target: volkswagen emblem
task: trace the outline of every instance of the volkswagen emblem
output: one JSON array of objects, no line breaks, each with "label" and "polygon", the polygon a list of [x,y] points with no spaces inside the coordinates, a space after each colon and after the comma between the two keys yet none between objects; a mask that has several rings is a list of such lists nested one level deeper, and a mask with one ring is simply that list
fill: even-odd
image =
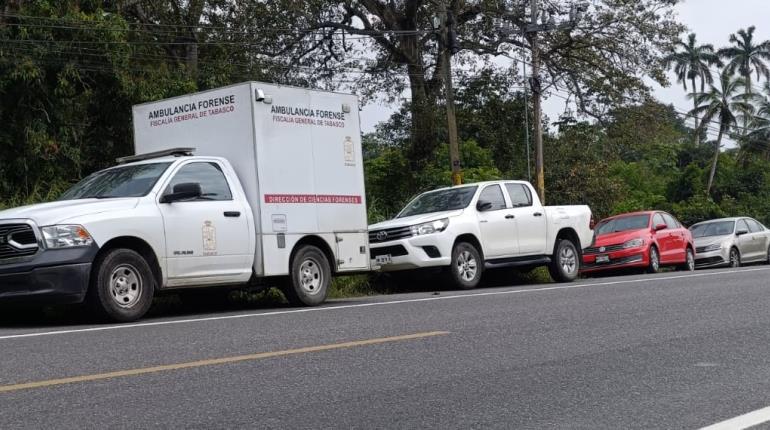
[{"label": "volkswagen emblem", "polygon": [[388,235],[389,234],[385,231],[381,231],[377,233],[376,237],[378,241],[384,241],[387,239]]},{"label": "volkswagen emblem", "polygon": [[600,253],[601,252],[605,252],[606,250],[607,249],[603,246],[599,248]]}]

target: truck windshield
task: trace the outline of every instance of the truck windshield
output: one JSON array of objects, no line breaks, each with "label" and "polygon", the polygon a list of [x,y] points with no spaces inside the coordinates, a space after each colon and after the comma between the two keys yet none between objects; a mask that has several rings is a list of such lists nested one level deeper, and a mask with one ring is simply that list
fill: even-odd
[{"label": "truck windshield", "polygon": [[139,197],[147,195],[171,163],[149,163],[113,168],[97,172],[87,177],[64,193],[59,200],[72,200],[94,198],[101,198]]},{"label": "truck windshield", "polygon": [[421,195],[408,204],[396,218],[402,218],[411,216],[466,208],[470,203],[477,190],[478,186],[468,186],[470,187],[453,188],[429,192]]},{"label": "truck windshield", "polygon": [[722,221],[718,222],[713,222],[695,225],[696,226],[691,227],[691,233],[694,238],[707,237],[720,236],[733,234],[735,223],[734,221]]},{"label": "truck windshield", "polygon": [[598,235],[619,232],[637,230],[648,228],[650,215],[646,214],[641,215],[623,216],[602,221],[596,228],[596,234]]}]

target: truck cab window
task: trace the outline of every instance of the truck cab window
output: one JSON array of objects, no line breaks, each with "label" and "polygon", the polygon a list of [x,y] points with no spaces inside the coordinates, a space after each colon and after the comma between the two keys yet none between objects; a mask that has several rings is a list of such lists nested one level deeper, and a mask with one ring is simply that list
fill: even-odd
[{"label": "truck cab window", "polygon": [[232,200],[232,194],[224,174],[220,166],[212,162],[198,162],[185,165],[175,174],[165,191],[163,195],[172,193],[175,185],[186,183],[197,183],[201,185],[202,196],[197,200],[206,201],[215,201]]},{"label": "truck cab window", "polygon": [[512,207],[525,207],[532,206],[532,198],[529,189],[521,184],[509,183],[505,185],[512,203]]},{"label": "truck cab window", "polygon": [[490,185],[484,189],[481,193],[479,197],[479,201],[483,201],[488,202],[492,204],[491,210],[498,210],[506,208],[506,204],[504,196],[501,189],[499,185]]}]

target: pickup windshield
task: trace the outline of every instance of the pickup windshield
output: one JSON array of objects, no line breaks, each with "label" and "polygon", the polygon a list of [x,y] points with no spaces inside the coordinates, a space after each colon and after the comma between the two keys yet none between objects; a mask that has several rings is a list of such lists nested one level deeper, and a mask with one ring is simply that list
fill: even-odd
[{"label": "pickup windshield", "polygon": [[691,229],[692,236],[695,238],[708,237],[721,236],[733,234],[735,225],[735,221],[720,221],[718,222],[713,222],[695,225]]},{"label": "pickup windshield", "polygon": [[461,209],[467,208],[474,196],[477,190],[477,186],[466,187],[447,189],[429,192],[422,194],[408,204],[396,218],[402,218],[417,215],[439,212]]},{"label": "pickup windshield", "polygon": [[133,165],[113,168],[97,172],[87,177],[75,185],[63,194],[59,200],[72,200],[94,198],[100,198],[140,197],[147,195],[171,163],[151,163],[145,164]]},{"label": "pickup windshield", "polygon": [[601,222],[597,225],[596,230],[597,235],[619,232],[637,230],[648,228],[650,215],[646,214],[626,216],[608,219]]}]

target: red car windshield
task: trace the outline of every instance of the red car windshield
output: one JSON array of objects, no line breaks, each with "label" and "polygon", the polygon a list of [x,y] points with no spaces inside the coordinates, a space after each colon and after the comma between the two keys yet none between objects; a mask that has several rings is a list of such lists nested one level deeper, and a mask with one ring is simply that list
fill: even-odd
[{"label": "red car windshield", "polygon": [[607,234],[611,233],[644,229],[648,227],[649,223],[649,214],[640,214],[642,215],[637,215],[618,217],[605,220],[599,223],[595,230],[597,235]]}]

